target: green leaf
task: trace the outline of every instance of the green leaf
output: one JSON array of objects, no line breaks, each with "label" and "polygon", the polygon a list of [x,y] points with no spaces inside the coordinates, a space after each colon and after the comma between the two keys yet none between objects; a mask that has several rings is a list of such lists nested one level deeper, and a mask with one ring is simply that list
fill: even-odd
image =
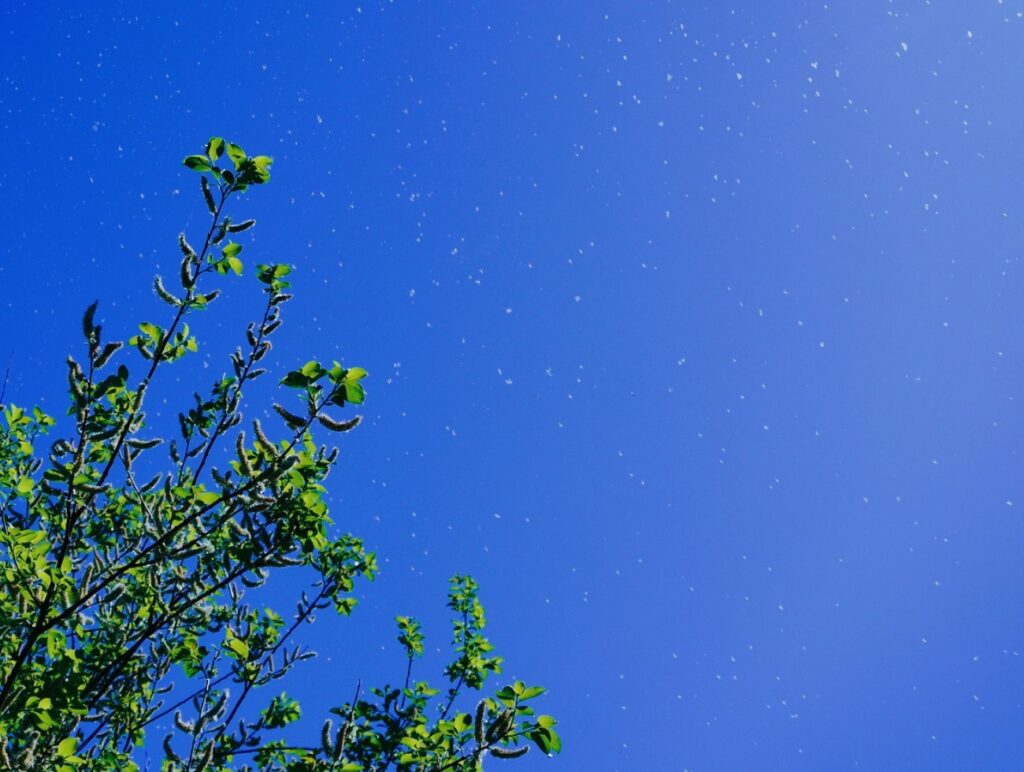
[{"label": "green leaf", "polygon": [[223,247],[222,252],[223,256],[228,257],[233,257],[238,255],[242,250],[242,245],[232,241],[230,241]]},{"label": "green leaf", "polygon": [[50,630],[46,635],[46,640],[47,654],[52,658],[56,658],[65,652],[67,645],[65,636],[59,630]]},{"label": "green leaf", "polygon": [[311,360],[302,367],[300,371],[310,379],[310,382],[320,379],[327,372],[317,360]]},{"label": "green leaf", "polygon": [[560,753],[562,749],[562,744],[560,736],[558,733],[552,730],[548,730],[550,737],[549,744],[552,751],[556,753]]},{"label": "green leaf", "polygon": [[226,148],[228,157],[230,158],[233,163],[236,170],[239,170],[242,164],[246,159],[246,153],[241,147],[233,143],[227,143]]},{"label": "green leaf", "polygon": [[282,264],[273,265],[259,264],[257,267],[257,279],[262,283],[269,286],[271,290],[276,291],[287,288],[289,286],[287,282],[283,281],[283,277],[287,276],[291,270],[290,266]]},{"label": "green leaf", "polygon": [[540,727],[530,733],[530,738],[544,754],[561,752],[561,741],[559,735],[552,730],[546,728]]},{"label": "green leaf", "polygon": [[334,361],[332,366],[328,371],[328,377],[331,383],[338,385],[341,383],[347,371],[336,361]]},{"label": "green leaf", "polygon": [[365,378],[368,374],[366,370],[360,367],[355,367],[347,370],[344,376],[344,381],[347,383],[355,383]]},{"label": "green leaf", "polygon": [[33,490],[35,483],[31,477],[26,476],[20,479],[16,487],[16,492],[20,495],[27,495]]},{"label": "green leaf", "polygon": [[226,258],[229,265],[231,269],[236,275],[241,276],[243,269],[243,265],[241,261],[236,257],[231,256]]},{"label": "green leaf", "polygon": [[247,659],[249,655],[249,647],[245,641],[236,637],[229,628],[225,642],[226,646],[241,660]]},{"label": "green leaf", "polygon": [[75,737],[68,737],[61,741],[57,746],[56,753],[60,758],[67,758],[73,755],[79,742],[79,738]]},{"label": "green leaf", "polygon": [[203,173],[211,171],[212,167],[207,157],[203,155],[192,155],[184,158],[183,165],[197,172]]},{"label": "green leaf", "polygon": [[251,159],[253,170],[251,177],[251,181],[257,184],[266,183],[270,178],[270,167],[273,162],[272,158],[268,156],[257,156]]},{"label": "green leaf", "polygon": [[352,404],[363,404],[365,397],[365,393],[363,387],[357,383],[350,383],[346,382],[344,385],[345,399]]},{"label": "green leaf", "polygon": [[155,324],[147,322],[139,323],[139,329],[145,336],[148,339],[154,343],[158,342],[162,335],[161,329]]},{"label": "green leaf", "polygon": [[225,140],[220,137],[212,137],[208,142],[206,151],[211,160],[215,161],[223,155],[225,144]]},{"label": "green leaf", "polygon": [[310,379],[299,371],[291,371],[282,379],[281,384],[290,388],[302,388],[306,386],[310,383]]},{"label": "green leaf", "polygon": [[204,491],[197,493],[196,498],[204,505],[211,505],[220,499],[220,495],[213,491]]}]

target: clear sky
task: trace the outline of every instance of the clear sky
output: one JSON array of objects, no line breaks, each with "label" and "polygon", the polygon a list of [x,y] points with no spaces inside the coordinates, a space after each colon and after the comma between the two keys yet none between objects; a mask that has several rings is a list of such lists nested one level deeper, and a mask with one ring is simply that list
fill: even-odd
[{"label": "clear sky", "polygon": [[[390,619],[398,613],[422,616],[430,644],[446,643],[445,579],[456,570],[476,575],[508,675],[550,687],[542,707],[559,718],[566,751],[555,761],[533,754],[515,770],[1018,770],[1024,767],[1024,468],[1021,157],[1024,2],[1017,0],[676,1],[626,0],[478,2],[371,0],[327,3],[4,3],[0,13],[0,364],[12,363],[7,399],[63,413],[64,356],[80,346],[79,317],[94,298],[110,337],[165,312],[149,289],[153,273],[176,274],[178,230],[197,231],[205,217],[196,176],[179,165],[216,133],[275,159],[272,184],[240,198],[234,213],[259,219],[245,254],[250,262],[292,262],[295,292],[271,362],[278,373],[316,357],[368,368],[366,422],[345,441],[341,465],[332,477],[333,518],[377,550],[383,570],[351,620],[324,619],[303,634],[323,655],[290,683],[314,729],[329,706],[349,699],[355,681],[400,680],[403,666]],[[202,354],[167,370],[150,406],[152,421],[169,427],[192,393],[217,377],[261,299],[251,270],[194,326]],[[275,395],[269,383],[249,395],[249,416],[262,415]],[[283,611],[300,585],[274,584]],[[432,658],[417,675],[440,677]]]}]

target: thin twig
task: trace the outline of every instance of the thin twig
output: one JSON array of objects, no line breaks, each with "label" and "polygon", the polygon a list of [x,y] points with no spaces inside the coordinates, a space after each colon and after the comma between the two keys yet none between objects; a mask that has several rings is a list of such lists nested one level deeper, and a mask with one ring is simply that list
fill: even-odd
[{"label": "thin twig", "polygon": [[9,381],[11,363],[13,358],[13,349],[9,354],[2,385],[0,388],[0,404],[3,404],[3,400],[5,395],[7,386]]}]

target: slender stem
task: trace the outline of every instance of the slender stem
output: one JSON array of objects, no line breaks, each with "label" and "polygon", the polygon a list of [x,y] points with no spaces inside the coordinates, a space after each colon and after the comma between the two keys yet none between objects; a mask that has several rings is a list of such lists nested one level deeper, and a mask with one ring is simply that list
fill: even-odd
[{"label": "slender stem", "polygon": [[405,692],[408,690],[411,678],[413,663],[413,656],[409,655],[407,663],[406,675],[405,675],[403,691],[402,697],[399,709],[403,709],[406,703],[407,699]]},{"label": "slender stem", "polygon": [[3,401],[9,381],[11,363],[13,358],[13,349],[9,354],[2,385],[0,388],[0,405],[2,405]]},{"label": "slender stem", "polygon": [[[455,685],[449,692],[449,699],[441,714],[441,720],[445,719],[460,691],[465,679],[465,674],[466,666],[464,663],[460,671],[459,678]],[[463,646],[465,646],[465,638],[468,637],[468,611],[463,611]],[[461,659],[466,658],[464,653]]]},{"label": "slender stem", "polygon": [[[296,746],[283,746],[276,749],[285,752],[290,752],[315,753],[317,749],[312,747]],[[264,748],[252,748],[246,749],[232,751],[232,755],[242,755],[253,754],[261,752]]]}]

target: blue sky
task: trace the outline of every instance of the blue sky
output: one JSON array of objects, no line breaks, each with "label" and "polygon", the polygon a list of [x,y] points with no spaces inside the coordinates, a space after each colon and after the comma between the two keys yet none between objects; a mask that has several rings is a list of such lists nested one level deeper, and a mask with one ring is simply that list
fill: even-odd
[{"label": "blue sky", "polygon": [[[279,373],[315,357],[368,368],[366,423],[347,439],[332,485],[334,519],[378,551],[383,569],[351,620],[323,619],[303,635],[323,656],[290,684],[312,722],[350,695],[355,681],[402,677],[391,617],[419,614],[432,644],[445,644],[444,582],[456,570],[477,576],[508,675],[550,687],[543,709],[558,716],[567,750],[557,761],[532,756],[517,770],[871,770],[1020,769],[1024,718],[1024,538],[1019,385],[1024,377],[1020,204],[1024,3],[1017,0],[804,2],[372,2],[59,4],[7,3],[0,14],[1,357],[12,362],[8,399],[62,412],[65,354],[78,347],[82,309],[96,298],[108,335],[163,313],[149,286],[154,272],[175,275],[177,231],[197,231],[205,217],[195,176],[179,165],[214,133],[275,158],[272,184],[240,198],[235,213],[259,219],[245,254],[249,261],[293,263],[296,293],[271,362]],[[219,375],[261,298],[250,270],[195,327],[202,354],[167,371],[150,404],[151,419],[169,426],[191,392]],[[263,416],[275,394],[269,384],[249,394],[249,415]],[[283,609],[298,587],[276,585]]]}]

